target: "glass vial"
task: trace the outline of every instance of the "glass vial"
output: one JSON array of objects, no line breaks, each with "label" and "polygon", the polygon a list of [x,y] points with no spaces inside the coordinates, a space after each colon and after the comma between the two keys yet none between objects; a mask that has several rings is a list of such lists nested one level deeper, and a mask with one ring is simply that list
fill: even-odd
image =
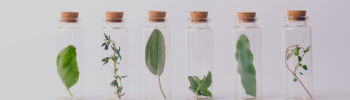
[{"label": "glass vial", "polygon": [[59,84],[57,87],[56,96],[57,94],[57,99],[55,100],[81,100],[83,95],[83,39],[83,31],[79,26],[80,18],[78,18],[78,12],[61,12],[61,18],[59,18],[59,22],[60,22],[58,29],[57,27],[56,40],[56,47],[57,63],[56,61],[57,68],[57,72],[60,79],[61,80],[57,79],[57,84]]},{"label": "glass vial", "polygon": [[129,78],[127,77],[128,73],[128,30],[124,27],[123,22],[124,24],[125,20],[123,17],[123,12],[110,11],[105,11],[106,16],[107,17],[103,19],[104,25],[102,29],[101,36],[101,45],[102,43],[101,49],[102,80],[101,84],[102,90],[102,96],[103,100],[126,100],[128,97],[129,92],[128,91],[128,80]]},{"label": "glass vial", "polygon": [[[208,16],[208,11],[191,11],[190,14],[191,18],[187,19],[190,24],[189,28],[186,31],[186,49],[187,47],[186,54],[186,63],[188,68],[187,95],[187,100],[211,100],[213,95],[212,96],[213,90],[212,82],[213,64],[213,32],[211,28],[209,27],[208,23],[211,19],[206,17]],[[198,86],[201,85],[201,87]]]},{"label": "glass vial", "polygon": [[306,11],[302,10],[288,10],[287,13],[288,16],[284,19],[287,21],[287,25],[283,29],[283,45],[284,65],[283,63],[285,75],[286,100],[312,100],[313,92],[313,80],[312,69],[313,71],[312,62],[312,54],[311,50],[312,46],[311,39],[311,28],[305,23],[308,18],[306,15]]},{"label": "glass vial", "polygon": [[238,18],[236,18],[237,26],[234,27],[233,34],[233,41],[234,47],[233,45],[234,55],[234,70],[236,78],[235,90],[236,100],[259,100],[261,99],[262,91],[262,77],[261,54],[261,37],[260,28],[256,25],[257,17],[255,17],[256,12],[237,12]]},{"label": "glass vial", "polygon": [[143,52],[146,54],[142,55],[146,59],[142,60],[145,62],[143,67],[144,69],[146,99],[149,100],[162,100],[171,98],[171,35],[170,30],[166,25],[167,18],[165,17],[167,12],[163,11],[148,11],[149,17],[150,18],[146,18],[147,26],[143,31],[143,41],[144,39],[143,47],[145,51]]}]

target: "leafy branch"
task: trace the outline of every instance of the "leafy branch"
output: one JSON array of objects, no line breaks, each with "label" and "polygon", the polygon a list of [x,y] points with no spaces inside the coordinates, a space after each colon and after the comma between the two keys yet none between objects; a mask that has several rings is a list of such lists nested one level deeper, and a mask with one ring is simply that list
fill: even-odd
[{"label": "leafy branch", "polygon": [[[122,81],[121,83],[122,78],[126,78],[128,76],[121,76],[117,75],[118,67],[117,69],[116,64],[120,64],[117,62],[119,58],[121,61],[122,59],[120,55],[120,46],[118,50],[115,45],[116,44],[115,41],[111,40],[110,37],[105,34],[104,33],[105,38],[104,42],[101,47],[105,46],[103,47],[105,48],[103,49],[108,50],[109,45],[112,43],[111,47],[113,50],[113,55],[112,55],[109,57],[103,58],[101,61],[105,63],[103,65],[107,64],[109,60],[112,60],[114,64],[114,76],[115,80],[112,81],[110,85],[116,89],[116,90],[115,94],[117,95],[120,100],[121,96],[124,96],[125,94],[124,92],[122,95],[121,91],[123,90]],[[119,83],[118,85],[118,78],[120,82]],[[119,85],[120,83],[120,87]]]},{"label": "leafy branch", "polygon": [[[293,80],[295,82],[299,81],[300,83],[304,88],[311,98],[312,98],[311,94],[309,92],[298,77],[297,74],[297,72],[296,72],[299,67],[301,67],[305,70],[309,69],[307,67],[307,65],[304,65],[300,63],[307,52],[309,52],[311,46],[310,46],[305,49],[301,47],[300,47],[297,45],[291,45],[293,46],[289,46],[286,50],[286,52],[285,57],[286,55],[285,62],[286,66],[288,69],[295,77]],[[293,72],[292,70],[291,70],[287,63],[287,59],[288,61],[293,55],[298,57],[298,62],[295,67]],[[302,52],[304,52],[302,56],[299,55],[300,48],[301,49],[305,50]],[[301,72],[298,73],[301,75],[303,75],[303,73]],[[294,47],[296,48],[293,49],[289,49],[293,47]]]},{"label": "leafy branch", "polygon": [[207,75],[206,77],[205,75],[201,81],[197,76],[188,76],[189,82],[190,80],[190,84],[191,86],[189,88],[192,92],[196,94],[196,96],[197,100],[198,100],[198,95],[201,96],[207,96],[212,97],[212,94],[208,89],[212,83],[212,76],[210,70]]}]

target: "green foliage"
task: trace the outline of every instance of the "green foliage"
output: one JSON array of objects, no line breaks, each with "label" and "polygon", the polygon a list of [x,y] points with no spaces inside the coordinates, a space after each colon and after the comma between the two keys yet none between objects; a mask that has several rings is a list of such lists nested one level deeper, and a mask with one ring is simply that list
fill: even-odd
[{"label": "green foliage", "polygon": [[295,78],[294,77],[293,82],[297,82],[297,78]]},{"label": "green foliage", "polygon": [[189,88],[191,91],[197,95],[197,100],[198,100],[198,95],[203,96],[207,96],[212,97],[212,95],[210,91],[208,89],[212,83],[212,76],[210,70],[207,75],[208,76],[203,76],[205,77],[201,80],[196,76],[188,76],[188,78],[190,82],[191,86]]},{"label": "green foliage", "polygon": [[[111,40],[110,36],[108,36],[105,34],[104,33],[105,38],[104,42],[101,47],[104,47],[105,51],[106,49],[107,51],[109,46],[113,49],[113,55],[112,55],[109,57],[104,58],[101,60],[103,63],[104,66],[106,64],[110,61],[108,60],[112,60],[114,64],[114,74],[115,74],[114,78],[116,78],[109,84],[116,89],[116,90],[115,94],[119,97],[117,98],[120,98],[126,93],[121,94],[122,89],[123,91],[123,85],[122,87],[121,82],[122,78],[126,78],[126,74],[125,76],[121,76],[117,75],[118,67],[117,69],[116,64],[120,64],[117,62],[120,58],[121,61],[122,59],[120,55],[120,46],[118,50],[115,45],[115,41]],[[120,84],[118,84],[118,79],[120,80]],[[113,44],[110,46],[111,42]]]},{"label": "green foliage", "polygon": [[77,62],[76,57],[77,56],[76,49],[73,45],[70,45],[65,48],[61,50],[57,57],[57,63],[56,61],[57,67],[57,71],[63,83],[71,96],[73,97],[69,90],[72,86],[76,84],[79,78],[79,71]]},{"label": "green foliage", "polygon": [[301,74],[299,75],[303,75],[303,73],[302,72],[298,72]]},{"label": "green foliage", "polygon": [[255,68],[253,64],[253,60],[254,58],[252,53],[250,49],[250,45],[248,37],[244,34],[242,34],[239,38],[237,42],[236,48],[237,50],[235,54],[235,57],[238,62],[238,68],[237,70],[241,77],[241,82],[244,88],[247,95],[250,95],[256,97],[256,75]]},{"label": "green foliage", "polygon": [[[305,71],[306,70],[308,69],[307,66],[308,65],[302,65],[301,62],[303,58],[302,58],[306,53],[310,51],[311,46],[310,46],[305,49],[302,47],[300,47],[296,46],[295,49],[288,50],[291,51],[287,53],[289,54],[287,55],[286,59],[288,60],[291,56],[292,55],[288,55],[294,52],[294,55],[298,57],[298,66],[302,67]],[[304,51],[302,52],[304,52],[303,56],[299,56],[299,52],[300,49],[304,49]],[[293,80],[295,83],[297,81],[295,77]],[[299,71],[300,75],[304,75],[302,74],[304,73],[300,72]],[[297,51],[298,53],[296,53]]]},{"label": "green foliage", "polygon": [[160,30],[156,29],[154,29],[151,35],[148,40],[147,45],[146,43],[145,58],[146,65],[149,70],[152,74],[161,76],[162,72],[163,73],[165,61],[165,54],[166,52],[165,47],[165,43],[163,35]]},{"label": "green foliage", "polygon": [[166,97],[162,89],[160,81],[160,77],[162,74],[164,70],[165,59],[166,51],[165,47],[165,43],[163,35],[160,30],[156,29],[154,29],[151,34],[147,42],[145,50],[145,59],[146,65],[149,70],[153,75],[157,75],[158,77],[159,85],[162,93],[164,97],[165,99]]},{"label": "green foliage", "polygon": [[301,67],[305,70],[307,70],[308,69],[306,65],[304,65]]}]

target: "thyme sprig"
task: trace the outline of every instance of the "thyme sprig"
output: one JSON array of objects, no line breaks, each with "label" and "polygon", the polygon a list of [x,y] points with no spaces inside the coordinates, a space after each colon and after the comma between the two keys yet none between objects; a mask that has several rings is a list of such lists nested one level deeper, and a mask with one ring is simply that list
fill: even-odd
[{"label": "thyme sprig", "polygon": [[[105,38],[104,42],[101,47],[104,47],[105,50],[108,50],[109,45],[112,43],[111,47],[113,50],[113,55],[112,55],[109,57],[104,58],[100,61],[104,62],[103,65],[107,64],[109,60],[112,60],[114,64],[114,76],[112,77],[116,78],[110,83],[111,86],[115,88],[116,92],[115,93],[118,97],[119,99],[122,98],[120,97],[125,95],[125,93],[121,93],[123,89],[122,82],[121,83],[122,78],[126,78],[128,76],[124,75],[126,76],[121,76],[117,75],[118,67],[117,69],[116,64],[120,64],[117,62],[119,58],[121,61],[122,59],[120,55],[120,46],[118,50],[115,45],[116,44],[115,41],[111,40],[110,37],[105,34],[104,33]],[[118,84],[118,78],[120,82]]]},{"label": "thyme sprig", "polygon": [[[309,92],[299,78],[298,79],[297,73],[298,72],[296,72],[299,67],[301,67],[305,70],[309,69],[307,67],[307,65],[304,65],[300,63],[305,55],[306,53],[310,51],[310,47],[312,46],[310,46],[305,49],[303,47],[299,47],[299,45],[291,45],[293,46],[289,46],[286,50],[285,58],[285,62],[286,66],[290,72],[294,75],[295,78],[292,80],[295,82],[299,81],[300,83],[304,88],[311,98],[312,98],[311,94]],[[298,58],[298,62],[295,67],[293,72],[292,70],[291,70],[287,63],[287,59],[288,60],[290,59],[292,55],[297,56]],[[303,49],[304,50],[302,56],[299,55],[300,48],[301,49]],[[303,73],[301,72],[298,73],[301,75],[303,75]],[[289,49],[293,47],[294,47],[296,48],[293,49]]]}]

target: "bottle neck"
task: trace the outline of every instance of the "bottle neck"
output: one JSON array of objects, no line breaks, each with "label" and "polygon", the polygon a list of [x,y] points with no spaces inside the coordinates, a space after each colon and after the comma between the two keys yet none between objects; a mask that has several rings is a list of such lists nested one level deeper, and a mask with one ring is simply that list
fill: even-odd
[{"label": "bottle neck", "polygon": [[107,28],[123,28],[124,26],[125,25],[121,22],[117,23],[105,22],[105,23],[104,27]]},{"label": "bottle neck", "polygon": [[287,21],[287,26],[290,27],[298,27],[307,26],[306,21]]},{"label": "bottle neck", "polygon": [[238,22],[237,25],[239,27],[257,27],[256,22]]},{"label": "bottle neck", "polygon": [[210,28],[207,22],[203,23],[196,23],[190,22],[190,27],[188,28],[193,29],[197,29]]},{"label": "bottle neck", "polygon": [[72,23],[60,22],[59,28],[63,28],[72,29],[79,29],[80,27],[78,23]]},{"label": "bottle neck", "polygon": [[148,22],[147,24],[147,28],[167,28],[166,23],[164,22]]}]

